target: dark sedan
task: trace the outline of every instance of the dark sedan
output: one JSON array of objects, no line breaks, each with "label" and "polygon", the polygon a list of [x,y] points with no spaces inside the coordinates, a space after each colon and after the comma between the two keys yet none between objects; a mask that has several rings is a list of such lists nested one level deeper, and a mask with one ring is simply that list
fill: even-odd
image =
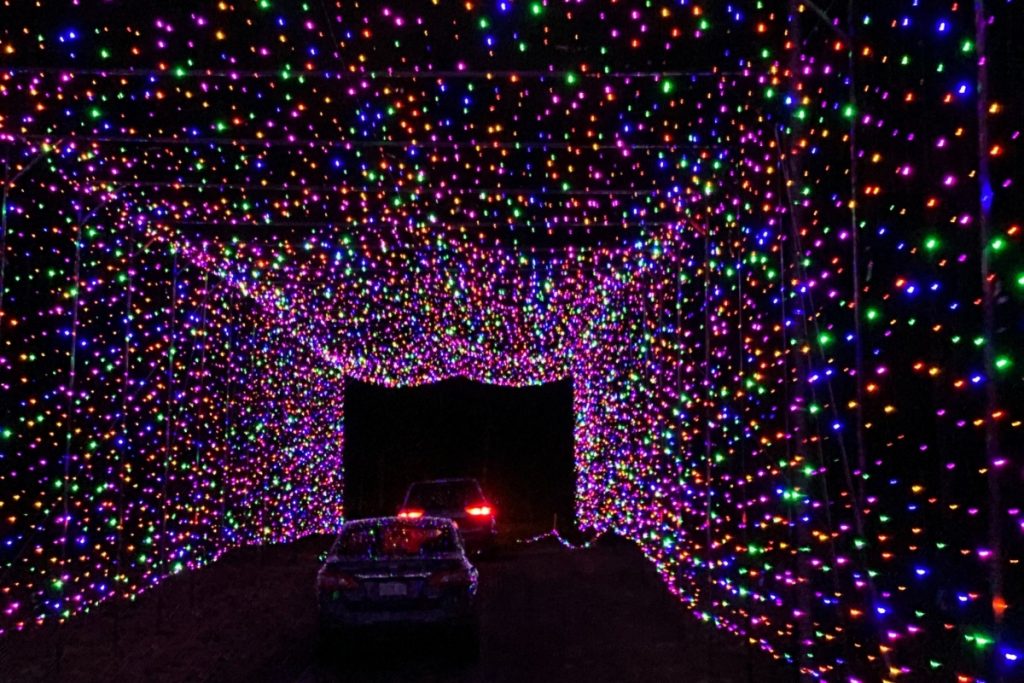
[{"label": "dark sedan", "polygon": [[484,494],[477,480],[472,478],[452,478],[413,482],[409,487],[399,511],[399,517],[409,519],[431,516],[453,519],[468,550],[473,551],[485,551],[494,546],[497,533],[496,522],[497,511],[494,505]]},{"label": "dark sedan", "polygon": [[382,624],[438,624],[457,628],[470,642],[476,639],[476,600],[478,584],[478,571],[468,560],[456,529],[450,519],[426,517],[413,520],[394,517],[386,517],[345,522],[318,574],[316,583],[321,624],[325,631]]}]

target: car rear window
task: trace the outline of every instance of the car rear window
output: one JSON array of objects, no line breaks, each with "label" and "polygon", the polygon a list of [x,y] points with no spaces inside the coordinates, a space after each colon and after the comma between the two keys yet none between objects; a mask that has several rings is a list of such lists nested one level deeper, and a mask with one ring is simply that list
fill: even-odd
[{"label": "car rear window", "polygon": [[343,531],[336,543],[333,553],[339,557],[360,558],[390,558],[413,557],[453,553],[458,551],[457,541],[452,528],[445,526],[427,526],[398,523],[386,523],[382,524],[355,527]]},{"label": "car rear window", "polygon": [[429,510],[449,510],[460,509],[467,505],[478,502],[483,498],[478,484],[474,481],[465,481],[416,483],[411,486],[407,494],[406,505],[420,507]]}]

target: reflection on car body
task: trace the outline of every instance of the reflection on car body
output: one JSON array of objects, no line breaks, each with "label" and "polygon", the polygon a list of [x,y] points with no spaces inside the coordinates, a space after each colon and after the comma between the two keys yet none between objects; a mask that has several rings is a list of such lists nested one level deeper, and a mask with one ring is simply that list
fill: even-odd
[{"label": "reflection on car body", "polygon": [[413,520],[394,517],[385,517],[351,521],[344,524],[317,576],[316,584],[321,624],[325,630],[385,624],[443,624],[464,629],[468,637],[475,638],[478,571],[468,560],[453,523],[448,519],[425,517]]}]

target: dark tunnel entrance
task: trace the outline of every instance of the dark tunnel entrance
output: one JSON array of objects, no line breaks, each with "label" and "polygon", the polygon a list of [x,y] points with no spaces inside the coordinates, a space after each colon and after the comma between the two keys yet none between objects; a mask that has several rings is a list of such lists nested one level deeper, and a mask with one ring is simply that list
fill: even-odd
[{"label": "dark tunnel entrance", "polygon": [[475,476],[495,500],[502,526],[541,530],[550,529],[555,514],[562,529],[573,519],[575,486],[573,388],[569,379],[543,385],[513,388],[485,384],[459,378],[421,386],[392,389],[350,379],[346,379],[345,448],[345,502],[347,519],[395,513],[409,482],[420,479],[460,476]]}]

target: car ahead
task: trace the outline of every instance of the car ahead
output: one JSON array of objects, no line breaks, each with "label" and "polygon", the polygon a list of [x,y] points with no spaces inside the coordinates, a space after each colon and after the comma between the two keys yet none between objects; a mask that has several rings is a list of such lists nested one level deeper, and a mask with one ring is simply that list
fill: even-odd
[{"label": "car ahead", "polygon": [[413,482],[408,488],[398,516],[404,519],[416,519],[428,516],[441,517],[453,520],[467,548],[472,551],[488,550],[493,546],[497,534],[496,521],[496,508],[484,494],[477,480],[472,478],[453,478]]},{"label": "car ahead", "polygon": [[464,645],[472,646],[477,640],[477,610],[478,570],[470,563],[452,520],[424,516],[414,520],[395,517],[382,517],[351,521],[344,524],[317,574],[316,585],[321,626],[324,635],[341,630],[349,631],[387,624],[428,624],[448,627],[457,631]]}]

